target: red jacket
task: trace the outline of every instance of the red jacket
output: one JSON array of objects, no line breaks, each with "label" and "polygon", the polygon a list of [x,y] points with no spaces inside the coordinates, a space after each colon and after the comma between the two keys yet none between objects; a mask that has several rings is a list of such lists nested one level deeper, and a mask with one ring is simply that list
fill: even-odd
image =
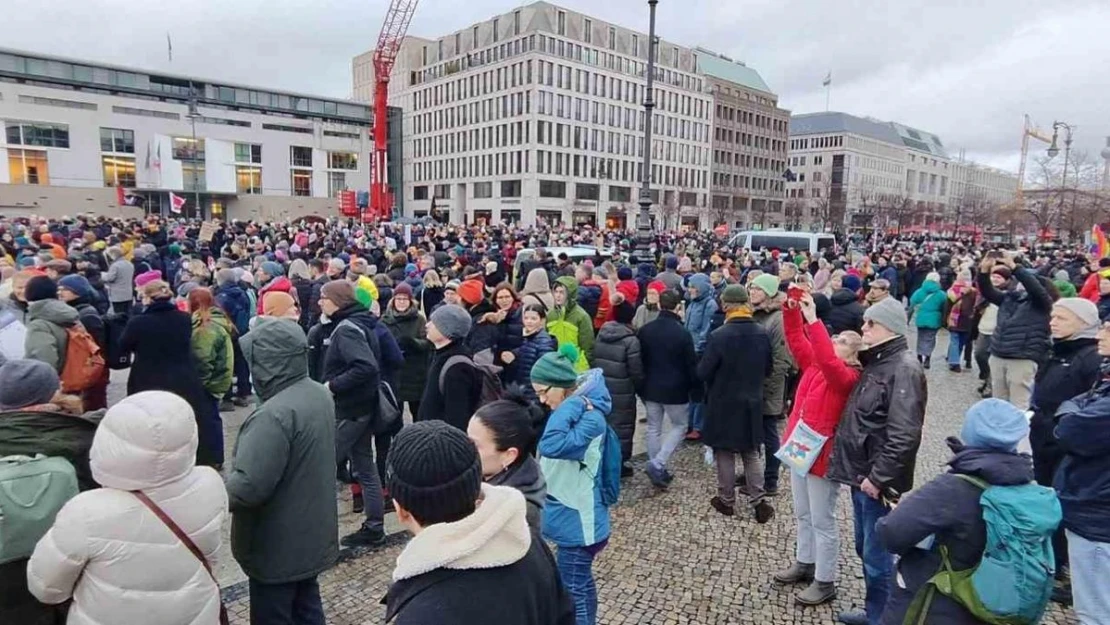
[{"label": "red jacket", "polygon": [[833,344],[823,323],[819,320],[805,326],[801,310],[784,308],[783,317],[786,342],[802,374],[796,393],[794,405],[782,440],[787,440],[800,418],[809,427],[819,434],[829,437],[811,471],[814,476],[824,477],[833,446],[832,442],[844,408],[850,394],[861,375],[861,370],[846,363],[836,356]]},{"label": "red jacket", "polygon": [[613,320],[614,314],[608,281],[597,281],[592,279],[582,284],[589,284],[599,286],[601,290],[601,294],[599,300],[597,310],[593,320],[595,331],[599,331],[602,325],[609,321]]},{"label": "red jacket", "polygon": [[1096,271],[1087,277],[1080,291],[1079,296],[1096,304],[1098,303],[1101,296],[1099,287],[1101,278],[1100,273]]},{"label": "red jacket", "polygon": [[291,295],[297,301],[297,296],[295,292],[295,288],[287,277],[283,276],[278,276],[258,290],[257,305],[257,315],[263,315],[263,299],[265,294],[271,292],[284,292]]}]

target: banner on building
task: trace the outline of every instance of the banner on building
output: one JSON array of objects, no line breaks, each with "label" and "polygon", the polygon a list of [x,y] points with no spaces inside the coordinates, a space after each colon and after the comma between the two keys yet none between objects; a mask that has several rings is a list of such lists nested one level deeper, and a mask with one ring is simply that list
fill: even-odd
[{"label": "banner on building", "polygon": [[356,192],[352,190],[339,191],[339,199],[340,211],[343,216],[353,217],[359,215],[358,206],[356,200]]}]

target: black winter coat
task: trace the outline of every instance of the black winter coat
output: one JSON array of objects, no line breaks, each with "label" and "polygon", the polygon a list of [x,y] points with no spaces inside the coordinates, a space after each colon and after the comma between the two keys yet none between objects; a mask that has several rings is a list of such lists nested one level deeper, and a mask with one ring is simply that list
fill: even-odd
[{"label": "black winter coat", "polygon": [[1110,319],[1110,295],[1102,295],[1097,303],[1097,308],[1100,320],[1104,322]]},{"label": "black winter coat", "polygon": [[[440,568],[392,583],[384,602],[387,606],[385,622],[397,625],[484,625],[496,623],[519,625],[576,625],[573,602],[559,578],[553,556],[544,541],[533,531],[531,546],[523,558],[511,564],[494,568],[452,569]],[[492,600],[476,600],[485,596]]]},{"label": "black winter coat", "polygon": [[[189,314],[180,311],[169,301],[155,301],[140,314],[130,316],[120,340],[119,346],[122,353],[134,354],[127,385],[127,394],[132,395],[140,392],[156,390],[171,392],[185,399],[193,410],[196,421],[200,423],[218,418],[215,405],[202,383],[192,353],[192,320]],[[205,433],[211,428],[199,427],[200,441],[197,453],[197,464],[213,465],[222,464],[225,459],[212,457],[211,453],[214,443],[206,439]]]},{"label": "black winter coat", "polygon": [[399,313],[392,307],[386,310],[381,320],[396,340],[404,355],[404,363],[398,376],[395,392],[399,401],[418,402],[422,397],[428,374],[429,357],[432,347],[426,336],[426,318],[412,304],[405,313]]},{"label": "black winter coat", "polygon": [[[918,591],[941,568],[940,545],[947,546],[954,570],[964,570],[977,565],[986,545],[986,525],[982,518],[981,489],[956,476],[961,474],[977,477],[992,485],[1003,486],[1026,484],[1032,480],[1032,466],[1028,456],[991,450],[964,447],[957,438],[949,438],[948,443],[955,455],[949,462],[950,472],[940,476],[905,497],[898,506],[876,524],[878,538],[886,550],[901,557],[898,564],[899,582],[892,584],[891,594],[880,621],[881,625],[901,625],[908,609]],[[925,623],[935,625],[972,625],[980,623],[965,608],[936,592]],[[935,536],[934,545],[929,551],[914,546],[931,535]]]},{"label": "black winter coat", "polygon": [[1106,521],[1110,516],[1110,380],[1104,377],[1093,389],[1062,404],[1057,413],[1057,426],[1055,433],[1061,447],[1066,454],[1057,472],[1054,486],[1059,495],[1063,514],[1063,527],[1090,541],[1110,544],[1110,525]]},{"label": "black winter coat", "polygon": [[1082,338],[1054,343],[1052,354],[1037,370],[1031,402],[1033,413],[1030,425],[1030,438],[1036,479],[1041,485],[1052,486],[1056,470],[1064,454],[1054,434],[1057,422],[1056,413],[1062,403],[1089,390],[1099,378],[1101,361],[1097,348],[1097,338]]},{"label": "black winter coat", "polygon": [[377,417],[378,390],[383,373],[377,355],[381,353],[380,345],[374,330],[378,322],[361,304],[355,303],[337,311],[325,330],[328,334],[323,342],[322,359],[322,381],[327,385],[335,400],[337,419],[350,420],[372,419]]},{"label": "black winter coat", "polygon": [[539,399],[531,385],[530,372],[536,361],[545,354],[557,350],[557,341],[543,328],[531,335],[523,336],[520,346],[513,350],[514,356],[513,362],[502,371],[502,382],[506,387],[511,384],[519,384],[525,397],[535,402]]},{"label": "black winter coat", "polygon": [[849,397],[833,442],[834,446],[827,474],[828,479],[857,487],[865,477],[882,490],[890,488],[899,493],[906,493],[912,488],[917,454],[920,444],[927,399],[926,379],[921,364],[908,348],[905,336],[896,338],[861,352],[860,359],[864,367],[861,377]]},{"label": "black winter coat", "polygon": [[595,343],[591,365],[602,370],[608,390],[612,398],[612,408],[606,419],[618,436],[621,446],[622,458],[625,462],[631,458],[636,424],[636,403],[637,390],[643,387],[644,370],[641,354],[641,344],[631,327],[615,322],[606,322],[600,330]]},{"label": "black winter coat", "polygon": [[846,289],[841,289],[832,294],[831,298],[825,298],[822,294],[814,297],[819,318],[823,321],[831,335],[846,331],[862,332],[864,308],[853,291]]},{"label": "black winter coat", "polygon": [[72,301],[68,304],[77,310],[79,316],[78,320],[89,333],[103,352],[106,348],[106,335],[103,317],[87,298],[82,297]]},{"label": "black winter coat", "polygon": [[425,287],[421,289],[417,299],[420,309],[427,317],[431,315],[432,311],[442,303],[444,299],[444,287]]},{"label": "black winter coat", "polygon": [[497,323],[482,323],[481,319],[488,313],[494,312],[493,308],[487,301],[483,300],[468,310],[472,320],[471,328],[466,340],[466,344],[471,353],[476,354],[487,349],[493,351],[497,346],[501,331]]},{"label": "black winter coat", "polygon": [[299,277],[294,277],[291,281],[293,285],[295,295],[300,313],[298,321],[299,325],[306,331],[310,328],[313,321],[312,316],[312,311],[318,304],[319,291],[315,286],[313,282]]},{"label": "black winter coat", "polygon": [[764,328],[749,317],[727,319],[723,326],[710,334],[705,351],[696,369],[698,377],[707,385],[702,441],[711,448],[742,452],[757,451],[763,439],[763,393],[764,379],[772,373],[772,351],[768,334]]},{"label": "black winter coat", "polygon": [[687,332],[678,316],[672,312],[660,311],[658,318],[642,327],[638,333],[645,377],[639,393],[643,400],[669,405],[686,404],[691,400],[691,396],[701,384],[696,375],[697,360],[691,335]]},{"label": "black winter coat", "polygon": [[463,344],[453,342],[435,352],[428,374],[418,413],[414,420],[421,421],[438,419],[465,431],[474,412],[477,408],[481,389],[479,374],[472,365],[465,363],[458,363],[449,368],[443,380],[442,392],[439,383],[443,366],[450,357],[456,355],[472,356],[470,350]]},{"label": "black winter coat", "polygon": [[1024,290],[1014,287],[1001,291],[992,285],[989,273],[979,272],[978,285],[984,299],[999,306],[997,325],[990,342],[990,354],[999,358],[1029,360],[1040,362],[1049,354],[1051,346],[1049,318],[1053,304],[1051,296],[1032,271],[1025,268],[1017,268],[1013,273],[1013,277],[1024,286]]}]

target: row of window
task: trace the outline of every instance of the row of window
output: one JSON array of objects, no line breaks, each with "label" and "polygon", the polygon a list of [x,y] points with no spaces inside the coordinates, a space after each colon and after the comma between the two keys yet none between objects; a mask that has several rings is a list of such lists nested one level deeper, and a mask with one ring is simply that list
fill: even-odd
[{"label": "row of window", "polygon": [[765,136],[741,132],[718,127],[715,130],[714,137],[716,141],[749,147],[759,149],[770,150],[776,152],[785,152],[786,142],[781,140],[775,139]]},{"label": "row of window", "polygon": [[774,193],[782,193],[785,185],[783,180],[772,178],[765,178],[736,174],[730,174],[722,172],[712,172],[712,179],[714,187],[728,187],[737,189],[741,189]]},{"label": "row of window", "polygon": [[45,147],[70,148],[69,126],[64,124],[7,122],[5,126],[5,135],[6,143],[10,145],[38,146]]},{"label": "row of window", "polygon": [[765,170],[777,173],[783,172],[785,168],[784,161],[745,154],[740,154],[727,151],[714,150],[714,154],[713,163],[720,165],[744,167]]},{"label": "row of window", "polygon": [[722,105],[716,105],[716,119],[727,122],[736,122],[747,125],[751,125],[770,130],[776,133],[784,133],[788,132],[788,122],[784,120],[775,119],[769,116],[751,112]]},{"label": "row of window", "polygon": [[[497,188],[492,181],[483,181],[471,183],[473,199],[492,199],[495,187],[499,190],[498,198],[510,199],[522,197],[522,181],[518,179],[498,181]],[[438,200],[451,200],[451,185],[442,184],[431,187],[427,185],[417,185],[413,187],[413,200],[428,200],[432,197]],[[539,197],[567,199],[567,185],[566,181],[546,180],[539,180]],[[574,199],[586,201],[598,201],[600,196],[600,186],[595,183],[574,183]],[[633,188],[628,186],[610,185],[608,189],[607,198],[610,202],[631,203],[634,196]],[[699,194],[692,192],[680,192],[677,199],[680,205],[694,206],[699,200]],[[659,189],[651,189],[652,203],[659,203]],[[672,191],[666,191],[666,196],[671,202],[676,199]]]},{"label": "row of window", "polygon": [[[803,167],[807,165],[807,156],[800,156],[790,157],[790,167]],[[812,159],[812,164],[815,166],[819,166],[823,164],[823,155],[814,155]]]},{"label": "row of window", "polygon": [[838,135],[834,136],[792,139],[790,142],[790,150],[795,151],[836,147],[843,147],[843,136]]},{"label": "row of window", "polygon": [[[605,104],[556,94],[539,89],[536,93],[537,113],[568,119],[631,129],[635,127],[639,118],[639,131],[643,130],[643,118],[646,112],[637,109]],[[703,142],[708,140],[708,124],[657,113],[652,116],[654,133],[672,138]]]},{"label": "row of window", "polygon": [[[917,193],[923,195],[938,195],[942,197],[947,196],[948,177],[935,174],[929,174],[926,172],[917,172],[914,170],[907,169],[906,174],[906,185],[905,190],[908,192],[913,192],[916,180]],[[939,190],[938,187],[938,178],[939,180]]]},{"label": "row of window", "polygon": [[531,98],[528,92],[521,91],[516,93],[486,99],[428,113],[414,115],[414,135],[418,135],[433,133],[443,129],[448,129],[523,115],[531,113]]}]

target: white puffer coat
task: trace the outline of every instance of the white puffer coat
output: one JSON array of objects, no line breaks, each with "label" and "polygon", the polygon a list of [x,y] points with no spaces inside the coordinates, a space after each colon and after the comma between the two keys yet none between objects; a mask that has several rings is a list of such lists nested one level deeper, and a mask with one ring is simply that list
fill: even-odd
[{"label": "white puffer coat", "polygon": [[219,622],[219,589],[199,561],[164,524],[129,491],[142,490],[188,534],[211,563],[221,543],[221,526],[228,509],[228,499],[220,476],[211,468],[194,466],[199,436],[189,403],[169,392],[153,391],[134,394],[110,409],[99,426],[89,455],[92,475],[104,488],[83,493],[68,502],[56,517],[55,524],[37,545],[27,567],[28,589],[43,603],[56,604],[72,598],[67,621],[69,625],[103,625],[133,623],[156,623],[160,625],[213,625]]}]

